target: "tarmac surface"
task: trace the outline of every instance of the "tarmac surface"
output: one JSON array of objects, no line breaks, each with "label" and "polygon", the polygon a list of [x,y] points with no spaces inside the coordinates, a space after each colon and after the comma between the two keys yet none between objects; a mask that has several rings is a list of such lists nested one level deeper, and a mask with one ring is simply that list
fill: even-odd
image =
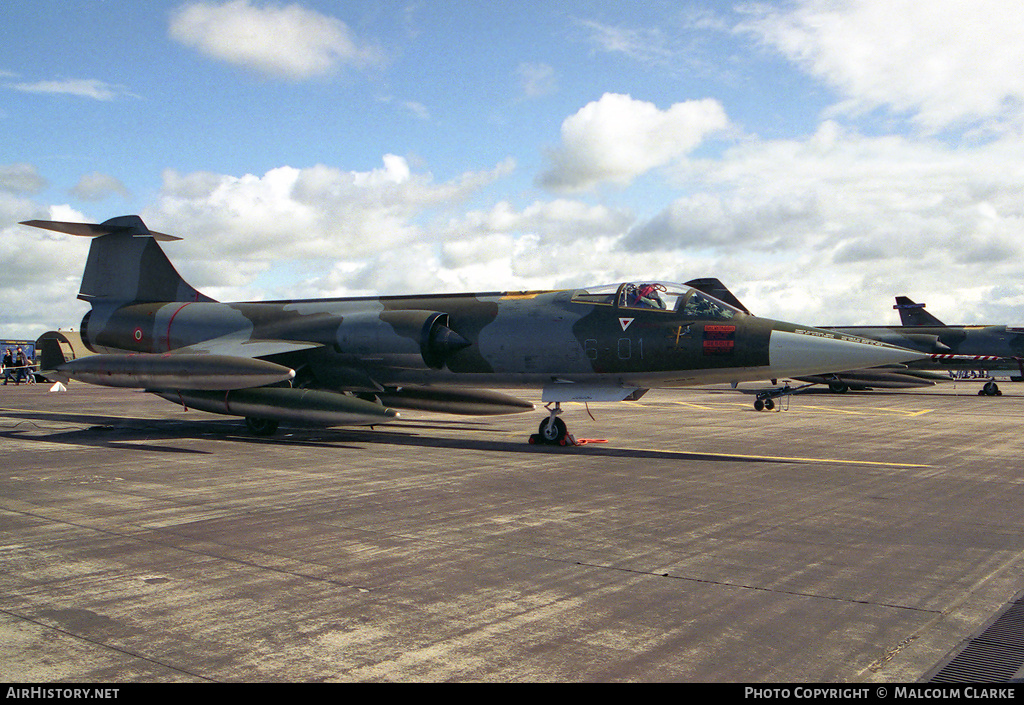
[{"label": "tarmac surface", "polygon": [[543,412],[497,417],[456,417],[407,412],[402,422],[372,429],[288,429],[269,439],[249,436],[239,420],[184,409],[143,393],[73,384],[67,393],[50,393],[46,385],[0,387],[0,680],[8,682],[538,681],[915,682],[949,656],[1024,589],[1024,385],[1002,384],[1002,397],[977,397],[978,382],[919,391],[797,394],[786,411],[756,412],[752,397],[724,389],[651,392],[638,402],[591,406],[568,405],[563,416],[576,436],[608,441],[569,448],[529,445]]}]

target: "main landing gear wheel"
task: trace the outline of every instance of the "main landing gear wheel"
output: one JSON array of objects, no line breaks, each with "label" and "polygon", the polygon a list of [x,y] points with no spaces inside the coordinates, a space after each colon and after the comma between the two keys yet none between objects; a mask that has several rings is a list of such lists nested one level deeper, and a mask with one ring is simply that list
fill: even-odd
[{"label": "main landing gear wheel", "polygon": [[254,435],[264,437],[274,435],[278,428],[279,422],[275,420],[250,417],[245,417],[245,424],[248,430]]},{"label": "main landing gear wheel", "polygon": [[1001,396],[1002,393],[995,381],[990,381],[985,383],[985,384],[981,390],[979,390],[978,395],[989,396]]},{"label": "main landing gear wheel", "polygon": [[759,411],[768,410],[770,411],[774,409],[775,405],[773,399],[769,396],[759,394],[754,403],[755,410]]}]

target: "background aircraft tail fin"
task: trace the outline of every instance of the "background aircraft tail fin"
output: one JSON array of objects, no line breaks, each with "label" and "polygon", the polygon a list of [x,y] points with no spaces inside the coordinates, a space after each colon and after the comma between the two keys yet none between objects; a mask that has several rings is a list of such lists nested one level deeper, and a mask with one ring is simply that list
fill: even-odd
[{"label": "background aircraft tail fin", "polygon": [[22,224],[69,234],[94,238],[89,253],[78,298],[87,301],[107,300],[130,302],[214,301],[185,282],[168,259],[157,241],[173,241],[181,238],[150,231],[138,215],[129,215],[111,219],[101,224],[91,224],[33,220]]},{"label": "background aircraft tail fin", "polygon": [[905,296],[895,296],[896,304],[892,307],[900,312],[901,322],[903,326],[944,326],[945,324],[929,313],[924,310],[926,304],[922,303],[916,303]]},{"label": "background aircraft tail fin", "polygon": [[699,278],[688,281],[685,284],[749,314],[750,312],[726,286],[718,278]]}]

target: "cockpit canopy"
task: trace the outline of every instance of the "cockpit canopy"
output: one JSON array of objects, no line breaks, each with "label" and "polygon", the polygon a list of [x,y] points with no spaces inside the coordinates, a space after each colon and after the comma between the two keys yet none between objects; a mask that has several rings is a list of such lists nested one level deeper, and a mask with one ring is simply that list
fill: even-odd
[{"label": "cockpit canopy", "polygon": [[741,312],[737,309],[719,300],[685,285],[667,282],[647,281],[638,281],[594,287],[579,291],[572,298],[572,302],[611,306],[621,309],[677,312],[683,316],[698,319],[729,320]]}]

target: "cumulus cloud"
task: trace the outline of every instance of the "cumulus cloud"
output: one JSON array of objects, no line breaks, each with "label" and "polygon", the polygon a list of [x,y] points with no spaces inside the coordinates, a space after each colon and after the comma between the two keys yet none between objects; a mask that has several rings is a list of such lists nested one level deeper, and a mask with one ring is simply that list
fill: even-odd
[{"label": "cumulus cloud", "polygon": [[627,185],[640,175],[686,155],[710,135],[728,127],[729,122],[721,103],[712,99],[680,102],[662,111],[652,103],[633,99],[627,95],[607,93],[599,100],[590,103],[564,121],[561,128],[561,145],[548,154],[553,166],[538,178],[541,185],[556,191],[583,191],[603,183]]},{"label": "cumulus cloud", "polygon": [[634,270],[643,255],[624,254],[613,245],[635,218],[628,211],[566,199],[538,200],[520,209],[505,201],[458,215],[442,217],[515,169],[511,161],[442,182],[415,170],[401,156],[385,155],[379,168],[365,171],[349,171],[324,165],[307,168],[279,167],[259,176],[166,172],[158,203],[142,215],[150,227],[186,238],[169,246],[169,253],[186,279],[212,297],[226,300],[538,288],[608,281],[617,270]]},{"label": "cumulus cloud", "polygon": [[729,148],[720,158],[689,161],[676,174],[690,189],[654,216],[636,224],[616,245],[626,252],[645,252],[661,258],[703,256],[715,263],[714,275],[733,285],[742,300],[756,312],[818,324],[892,322],[891,295],[904,294],[940,300],[955,280],[957,288],[974,284],[978,290],[965,293],[962,302],[983,310],[985,290],[1004,280],[1019,281],[1024,211],[1018,194],[1024,190],[1024,173],[1016,166],[1024,156],[1024,144],[1012,137],[981,145],[953,147],[938,141],[896,136],[870,137],[826,121],[816,133],[804,139],[743,141]]},{"label": "cumulus cloud", "polygon": [[144,217],[153,228],[186,237],[169,254],[188,279],[207,293],[224,300],[570,287],[644,277],[680,281],[699,276],[718,276],[757,314],[821,325],[895,323],[891,296],[906,293],[953,322],[1023,322],[1008,302],[1024,300],[1024,285],[1018,283],[1024,213],[1018,194],[1024,191],[1024,144],[1010,137],[965,148],[910,136],[870,136],[828,120],[806,138],[738,141],[716,157],[683,159],[665,169],[682,191],[658,213],[640,219],[631,211],[564,197],[518,205],[504,199],[449,215],[462,204],[486,197],[482,190],[515,168],[510,162],[440,183],[396,155],[385,155],[378,168],[355,172],[324,165],[303,169],[280,167],[260,176],[166,172],[159,202]]},{"label": "cumulus cloud", "polygon": [[383,52],[378,48],[357,38],[348,26],[340,20],[294,4],[284,6],[254,4],[246,0],[232,0],[228,2],[190,2],[180,8],[172,15],[169,32],[171,38],[210,57],[250,69],[272,77],[294,80],[300,80],[329,74],[342,65],[361,68],[380,64],[384,59]]},{"label": "cumulus cloud", "polygon": [[507,201],[498,202],[489,209],[471,211],[448,226],[453,233],[487,236],[498,233],[517,235],[527,234],[536,236],[544,243],[557,241],[569,244],[604,237],[613,237],[622,234],[635,217],[627,211],[565,199],[557,199],[553,201],[537,201],[521,210],[517,210]]},{"label": "cumulus cloud", "polygon": [[926,133],[974,125],[997,131],[1024,129],[1024,44],[1019,41],[1020,26],[1024,26],[1024,5],[993,0],[964,3],[957,0],[936,0],[926,3],[909,0],[865,0],[834,2],[800,0],[780,8],[764,4],[747,6],[748,18],[737,27],[740,32],[752,33],[812,75],[827,82],[844,97],[836,112],[865,112],[882,106],[909,116]]},{"label": "cumulus cloud", "polygon": [[83,215],[67,206],[42,206],[24,198],[14,198],[0,190],[0,261],[12,264],[0,270],[0,337],[33,339],[47,330],[59,327],[77,327],[87,307],[76,299],[89,243],[87,238],[73,237],[20,225],[20,221],[34,219],[75,221],[80,222],[87,220]]},{"label": "cumulus cloud", "polygon": [[348,171],[323,165],[308,168],[278,167],[261,176],[165,172],[160,198],[143,216],[153,228],[186,237],[180,249],[191,264],[194,286],[234,288],[206,294],[240,299],[238,288],[250,284],[261,273],[280,262],[303,261],[305,270],[321,272],[306,281],[321,281],[327,269],[337,263],[348,263],[350,275],[383,252],[437,241],[420,223],[435,208],[448,208],[510,172],[514,164],[505,162],[488,171],[470,172],[450,181],[437,183],[429,173],[414,173],[403,156],[384,155],[382,167],[366,171]]},{"label": "cumulus cloud", "polygon": [[823,224],[818,204],[813,197],[795,194],[766,197],[755,203],[734,194],[727,196],[699,193],[678,199],[648,221],[633,229],[623,241],[623,246],[632,251],[651,252],[685,248],[731,251],[746,250],[755,247],[767,251],[783,251],[799,245]]},{"label": "cumulus cloud", "polygon": [[115,177],[97,172],[94,172],[83,176],[71,191],[72,195],[85,201],[99,201],[115,194],[127,199],[130,195],[126,187]]}]

